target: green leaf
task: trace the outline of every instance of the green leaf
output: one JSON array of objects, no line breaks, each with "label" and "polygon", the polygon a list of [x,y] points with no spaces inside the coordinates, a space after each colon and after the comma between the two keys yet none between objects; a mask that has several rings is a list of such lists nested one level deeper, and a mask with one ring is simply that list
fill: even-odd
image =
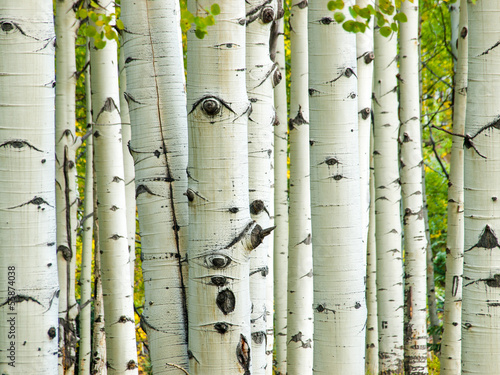
[{"label": "green leaf", "polygon": [[335,3],[335,1],[329,1],[327,5],[328,9],[328,10],[332,11],[336,10]]},{"label": "green leaf", "polygon": [[93,8],[99,8],[99,6],[95,1],[91,0],[90,2],[90,6]]},{"label": "green leaf", "polygon": [[376,13],[375,16],[377,19],[377,25],[380,27],[384,26],[386,22],[385,17],[380,13]]},{"label": "green leaf", "polygon": [[348,20],[342,24],[343,29],[348,32],[354,32],[355,28],[355,22],[351,20]]},{"label": "green leaf", "polygon": [[106,41],[105,41],[101,39],[95,39],[94,44],[97,49],[103,49],[106,45]]},{"label": "green leaf", "polygon": [[80,19],[84,19],[87,18],[88,13],[86,9],[81,9],[76,13],[76,17]]},{"label": "green leaf", "polygon": [[341,12],[335,12],[334,15],[334,20],[338,23],[340,24],[341,23],[345,20],[345,15]]},{"label": "green leaf", "polygon": [[371,15],[372,13],[373,15],[377,12],[376,11],[372,5],[370,4],[369,4],[366,9],[368,9]]},{"label": "green leaf", "polygon": [[98,15],[94,12],[89,12],[88,15],[89,13],[89,17],[94,23],[97,22],[98,18]]},{"label": "green leaf", "polygon": [[362,8],[358,13],[360,17],[364,18],[368,20],[369,20],[371,16],[370,11],[370,10],[366,8]]},{"label": "green leaf", "polygon": [[214,16],[216,16],[220,14],[220,6],[218,4],[214,4],[211,6],[210,13]]},{"label": "green leaf", "polygon": [[198,29],[195,30],[195,35],[196,35],[198,39],[203,39],[205,35],[206,34],[207,34],[206,30]]},{"label": "green leaf", "polygon": [[333,11],[338,9],[340,10],[344,8],[344,1],[342,0],[333,0],[328,2],[327,6],[330,11]]},{"label": "green leaf", "polygon": [[390,27],[386,26],[382,27],[381,27],[379,31],[382,36],[387,37],[391,35],[392,31]]},{"label": "green leaf", "polygon": [[361,22],[357,22],[356,24],[360,32],[363,33],[366,31],[366,26],[365,24]]},{"label": "green leaf", "polygon": [[89,25],[86,31],[86,36],[90,37],[94,37],[95,36],[97,32],[95,27],[91,25]]},{"label": "green leaf", "polygon": [[120,30],[124,30],[124,25],[122,20],[121,19],[117,19],[119,20],[116,20],[116,27]]},{"label": "green leaf", "polygon": [[206,28],[206,26],[207,26],[204,18],[200,17],[195,17],[194,22],[196,24],[197,28]]},{"label": "green leaf", "polygon": [[185,9],[183,9],[181,13],[181,20],[185,20],[189,23],[193,23],[194,21],[194,17],[191,12]]},{"label": "green leaf", "polygon": [[397,13],[394,17],[394,21],[399,21],[401,23],[407,22],[408,21],[407,16],[403,13]]},{"label": "green leaf", "polygon": [[211,26],[215,24],[215,20],[214,16],[210,15],[206,17],[205,20],[207,26]]},{"label": "green leaf", "polygon": [[396,32],[398,31],[398,24],[395,22],[391,23],[391,26],[390,26],[393,31]]},{"label": "green leaf", "polygon": [[354,18],[356,18],[358,14],[355,10],[355,9],[350,7],[349,9],[350,15]]}]

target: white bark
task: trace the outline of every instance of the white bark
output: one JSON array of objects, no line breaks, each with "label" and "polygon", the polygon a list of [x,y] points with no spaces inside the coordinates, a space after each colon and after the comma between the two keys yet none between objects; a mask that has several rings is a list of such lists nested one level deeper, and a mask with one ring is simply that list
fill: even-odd
[{"label": "white bark", "polygon": [[498,75],[500,68],[500,25],[498,21],[500,1],[481,1],[470,5],[468,9],[470,40],[468,46],[468,71],[467,110],[465,127],[464,178],[465,225],[462,320],[462,374],[497,374],[500,367],[500,257],[498,238],[500,231],[500,185],[497,180],[497,172],[500,168],[500,134],[498,133],[500,118],[498,103],[500,99],[500,79]]},{"label": "white bark", "polygon": [[135,163],[137,204],[140,224],[142,252],[142,263],[145,291],[145,306],[141,321],[147,332],[153,370],[155,374],[183,374],[181,368],[188,369],[186,288],[187,284],[187,264],[186,259],[188,222],[187,177],[186,172],[188,152],[186,98],[180,27],[179,23],[180,11],[178,2],[151,0],[135,1],[125,0],[122,4],[125,27],[125,64],[127,75],[127,91],[125,96],[129,104],[132,127],[132,139],[130,147]]},{"label": "white bark", "polygon": [[[79,334],[79,352],[78,367],[80,375],[86,375],[90,373],[91,365],[91,321],[92,299],[92,252],[93,248],[94,200],[93,155],[93,137],[91,133],[86,140],[86,152],[85,185],[83,207],[83,218],[81,223],[82,229],[82,254],[80,278],[80,283],[81,287],[80,291]],[[88,65],[85,71],[85,80],[87,132],[92,132],[91,95],[90,72]],[[86,63],[90,60],[89,51],[87,47],[86,56]]]},{"label": "white bark", "polygon": [[56,247],[55,159],[54,106],[54,31],[52,1],[21,1],[0,1],[0,48],[2,55],[0,62],[0,144],[0,242],[0,343],[2,350],[0,369],[1,374],[56,374],[58,370],[58,287]]},{"label": "white bark", "polygon": [[121,123],[122,144],[124,167],[125,191],[126,204],[127,234],[129,257],[130,275],[131,287],[133,293],[135,278],[135,245],[136,223],[136,209],[134,160],[129,150],[129,144],[131,140],[131,127],[129,111],[129,105],[124,94],[127,90],[127,79],[125,69],[125,65],[124,48],[120,48],[119,67],[120,109]]},{"label": "white bark", "polygon": [[[188,63],[189,177],[189,188],[186,194],[190,202],[189,249],[189,286],[188,290],[190,374],[251,374],[250,349],[250,323],[249,252],[261,241],[264,234],[260,226],[249,218],[247,125],[250,106],[246,92],[245,77],[245,5],[243,1],[224,1],[218,2],[222,13],[217,16],[217,22],[203,39],[197,39],[192,31],[188,33]],[[209,7],[212,1],[191,1],[188,5],[193,14],[205,15],[203,9]]]},{"label": "white bark", "polygon": [[460,27],[459,28],[460,21],[459,23],[460,15],[460,1],[454,1],[456,2],[448,4],[448,8],[450,16],[450,32],[451,36],[450,41],[451,51],[453,63],[453,70],[456,75],[457,69],[458,50]]},{"label": "white bark", "polygon": [[289,127],[290,135],[290,195],[289,228],[288,295],[287,342],[287,374],[307,375],[312,373],[313,357],[313,312],[311,308],[313,301],[312,257],[310,192],[309,121],[308,74],[308,36],[307,29],[308,25],[307,8],[302,1],[295,1],[290,8],[291,72],[290,115]]},{"label": "white bark", "polygon": [[76,170],[75,153],[81,142],[75,135],[75,124],[76,120],[75,109],[76,73],[75,48],[75,41],[78,24],[73,7],[74,0],[56,1],[55,27],[56,31],[56,66],[57,76],[56,99],[56,189],[57,233],[57,252],[60,290],[59,303],[59,374],[73,374],[75,365],[77,340],[76,317],[79,311],[75,296],[76,238],[76,216],[77,212],[76,189]]},{"label": "white bark", "polygon": [[377,28],[374,38],[375,53],[373,107],[374,115],[374,152],[375,178],[376,240],[377,264],[377,297],[379,340],[379,370],[381,374],[398,374],[403,372],[403,283],[401,239],[400,202],[401,198],[398,159],[398,132],[399,124],[398,117],[397,78],[397,35],[393,33],[389,38],[381,36]]},{"label": "white bark", "polygon": [[[266,228],[271,226],[271,186],[274,181],[272,166],[273,157],[273,126],[275,122],[275,117],[272,79],[276,66],[270,59],[270,50],[269,45],[271,26],[276,14],[276,1],[246,0],[246,61],[247,71],[246,78],[248,96],[252,106],[252,110],[248,121],[249,189],[250,215],[261,227]],[[269,306],[267,299],[266,285],[269,272],[269,256],[272,237],[263,240],[263,244],[250,254],[250,295],[252,303],[251,325],[252,343],[252,366],[254,375],[265,374],[267,365],[266,350],[267,343],[266,330],[266,322],[269,314],[273,309],[273,305]]]},{"label": "white bark", "polygon": [[[91,48],[92,97],[93,119],[95,126],[94,136],[95,164],[97,184],[97,195],[99,210],[99,242],[101,254],[101,265],[105,321],[108,374],[137,374],[137,362],[133,300],[133,294],[130,287],[130,272],[127,236],[124,177],[121,135],[121,122],[119,108],[118,72],[117,59],[117,46],[115,40],[108,40],[106,46],[102,49]],[[95,9],[96,13],[110,14],[114,12],[114,2],[100,2],[101,8]]]},{"label": "white bark", "polygon": [[276,49],[273,60],[279,64],[275,74],[277,84],[274,89],[274,102],[278,123],[274,128],[274,207],[275,211],[274,222],[276,228],[274,232],[274,260],[273,264],[274,284],[274,338],[276,354],[276,374],[284,375],[287,371],[286,361],[287,353],[287,290],[288,256],[288,193],[287,160],[288,141],[287,130],[287,109],[284,34],[284,11],[281,2],[278,2],[278,11],[273,30],[278,33],[275,37]]},{"label": "white bark", "polygon": [[[320,374],[360,374],[364,372],[366,308],[364,276],[366,271],[366,250],[362,242],[358,137],[358,118],[355,34],[347,32],[331,18],[332,14],[327,9],[327,1],[309,1],[309,84],[310,106],[311,182],[314,289],[314,372]],[[346,2],[344,12],[348,16],[347,8],[353,2]]]},{"label": "white bark", "polygon": [[446,375],[453,375],[460,372],[461,360],[461,323],[463,258],[464,234],[464,212],[463,172],[464,155],[463,138],[459,136],[464,134],[467,96],[467,55],[468,51],[467,8],[466,0],[460,0],[460,36],[458,42],[458,60],[456,65],[454,106],[453,117],[453,132],[458,136],[453,136],[452,143],[448,197],[448,227],[447,240],[445,298],[444,309],[444,319],[443,323],[444,329],[441,346],[441,374]]},{"label": "white bark", "polygon": [[422,179],[422,167],[423,161],[420,122],[419,63],[419,41],[418,37],[419,19],[418,4],[406,1],[401,3],[401,12],[405,14],[408,21],[400,24],[400,77],[399,81],[400,103],[400,133],[399,137],[400,147],[401,187],[404,213],[403,218],[404,229],[405,273],[405,374],[427,374],[427,367],[426,282],[426,272],[427,268],[426,255],[427,242],[425,231]]}]

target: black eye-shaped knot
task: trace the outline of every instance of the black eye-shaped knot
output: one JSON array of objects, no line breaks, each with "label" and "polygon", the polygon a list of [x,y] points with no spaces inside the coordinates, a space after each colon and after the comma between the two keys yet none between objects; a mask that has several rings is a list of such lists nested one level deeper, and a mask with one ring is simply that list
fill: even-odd
[{"label": "black eye-shaped knot", "polygon": [[274,19],[274,9],[271,7],[267,7],[263,9],[261,13],[261,18],[262,22],[266,24],[272,22]]},{"label": "black eye-shaped knot", "polygon": [[8,33],[16,29],[16,25],[14,23],[7,21],[3,21],[1,22],[0,23],[0,27],[3,32]]},{"label": "black eye-shaped knot", "polygon": [[231,258],[221,254],[216,254],[214,255],[210,255],[205,258],[205,261],[208,268],[219,269],[221,269],[227,267],[231,262]]},{"label": "black eye-shaped knot", "polygon": [[214,116],[218,114],[221,110],[221,103],[216,99],[212,97],[203,100],[202,104],[202,108],[205,113],[210,116]]}]

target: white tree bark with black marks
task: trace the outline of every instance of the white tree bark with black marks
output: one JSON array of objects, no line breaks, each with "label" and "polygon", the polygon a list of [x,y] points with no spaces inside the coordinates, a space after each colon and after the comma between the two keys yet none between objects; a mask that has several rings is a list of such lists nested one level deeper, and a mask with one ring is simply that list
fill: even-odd
[{"label": "white tree bark with black marks", "polygon": [[[121,122],[119,110],[119,101],[117,47],[116,41],[108,39],[106,45],[102,50],[91,46],[92,102],[94,130],[94,149],[97,186],[97,196],[99,211],[99,242],[101,254],[101,270],[104,305],[108,374],[137,374],[137,360],[133,303],[133,294],[130,287],[130,271],[127,235],[124,176],[121,135]],[[95,9],[96,13],[109,14],[114,13],[114,1],[100,2],[100,7]]]},{"label": "white tree bark with black marks", "polygon": [[426,278],[427,265],[426,258],[427,238],[426,240],[423,200],[422,173],[423,160],[420,121],[419,64],[419,18],[418,3],[407,1],[401,3],[401,12],[405,14],[408,21],[400,24],[400,50],[399,54],[400,68],[399,90],[400,94],[400,132],[399,136],[400,150],[401,186],[404,213],[403,217],[405,261],[405,373],[409,375],[414,374],[427,374],[427,316],[426,305],[427,301]]},{"label": "white tree bark with black marks", "polygon": [[[264,230],[250,218],[248,187],[248,149],[247,124],[251,106],[247,96],[245,80],[245,2],[225,0],[219,3],[221,11],[215,24],[203,39],[197,39],[192,31],[188,33],[188,104],[189,138],[188,197],[190,209],[189,242],[189,282],[188,295],[189,317],[189,342],[190,374],[250,374],[252,370],[251,358],[249,268],[250,251],[256,247],[270,230]],[[193,1],[187,3],[191,12],[196,15],[203,15],[212,2],[207,0]]]},{"label": "white tree bark with black marks", "polygon": [[374,118],[374,143],[375,189],[376,231],[377,275],[377,297],[379,344],[379,372],[385,375],[402,373],[404,352],[403,333],[403,280],[400,205],[401,195],[398,159],[398,132],[399,128],[397,86],[397,36],[394,32],[388,38],[381,36],[377,28],[374,33],[374,46],[375,51],[373,104]]},{"label": "white tree bark with black marks", "polygon": [[75,107],[76,76],[75,43],[78,24],[76,19],[73,0],[56,1],[55,29],[56,33],[56,66],[57,76],[56,99],[56,189],[57,233],[57,252],[60,290],[59,303],[59,374],[74,374],[76,358],[77,332],[76,320],[79,310],[75,295],[76,242],[77,211],[76,190],[76,172],[75,153],[81,142],[75,132],[75,124],[76,120]]},{"label": "white tree bark with black marks", "polygon": [[[248,96],[252,107],[248,122],[249,192],[251,218],[264,228],[270,227],[272,222],[271,217],[272,213],[271,206],[272,193],[271,186],[274,182],[272,165],[274,160],[273,147],[273,126],[276,120],[273,92],[273,82],[277,66],[270,58],[270,43],[271,27],[276,15],[276,1],[270,0],[246,0],[246,79]],[[271,319],[270,314],[274,307],[268,303],[266,288],[270,268],[272,236],[263,242],[250,256],[250,295],[252,304],[251,323],[252,347],[252,370],[254,374],[265,374],[267,365],[267,355],[272,355],[272,351],[266,355],[267,340],[273,338],[266,336],[267,319]]]},{"label": "white tree bark with black marks", "polygon": [[467,108],[465,127],[464,154],[464,222],[465,226],[463,284],[462,325],[462,374],[496,375],[500,366],[500,248],[498,237],[500,233],[500,186],[495,179],[500,166],[500,111],[498,105],[500,98],[500,24],[498,20],[500,0],[491,0],[469,5],[468,12],[469,26]]},{"label": "white tree bark with black marks", "polygon": [[140,1],[124,0],[122,4],[122,14],[125,26],[124,37],[125,65],[127,76],[127,90],[125,97],[129,104],[132,127],[132,138],[130,149],[134,159],[136,178],[136,192],[140,226],[142,251],[142,263],[145,291],[145,306],[140,325],[147,331],[153,370],[155,374],[182,374],[181,368],[188,370],[187,341],[187,264],[186,260],[188,225],[187,177],[186,173],[188,152],[186,98],[180,26],[180,8],[178,2],[144,0]]},{"label": "white tree bark with black marks", "polygon": [[[320,374],[363,374],[365,366],[365,346],[366,306],[364,277],[366,273],[366,249],[362,242],[362,231],[360,201],[360,183],[358,137],[358,119],[356,57],[356,35],[347,32],[332,19],[333,14],[327,10],[327,0],[309,1],[309,84],[310,106],[311,182],[314,289],[314,372]],[[343,11],[348,18],[348,7],[354,3],[348,0]]]},{"label": "white tree bark with black marks", "polygon": [[275,45],[271,45],[271,59],[278,64],[277,68],[276,79],[277,84],[274,89],[274,103],[276,111],[277,123],[274,128],[274,223],[276,227],[274,233],[274,255],[273,260],[274,276],[274,337],[276,356],[276,375],[285,375],[287,371],[286,364],[287,353],[286,349],[287,343],[287,306],[288,242],[288,189],[287,166],[288,143],[287,126],[287,103],[285,57],[284,34],[284,11],[282,2],[278,0],[277,14],[271,32]]},{"label": "white tree bark with black marks", "polygon": [[464,238],[464,195],[463,186],[464,172],[463,168],[464,160],[464,142],[463,137],[465,125],[467,94],[467,88],[468,20],[467,4],[466,0],[460,0],[460,35],[458,41],[458,57],[455,76],[455,89],[453,119],[453,133],[451,154],[448,196],[448,223],[446,265],[446,281],[443,324],[444,328],[441,345],[441,374],[446,375],[452,375],[460,373],[461,359],[461,319],[462,297],[462,286]]},{"label": "white tree bark with black marks", "polygon": [[0,368],[1,374],[56,374],[58,370],[58,296],[59,292],[57,271],[56,240],[55,158],[54,105],[54,46],[55,42],[52,1],[0,1],[0,48],[2,55],[0,62],[0,148],[0,240],[0,345],[2,349]]},{"label": "white tree bark with black marks", "polygon": [[313,312],[311,308],[313,301],[312,257],[310,189],[309,124],[308,71],[308,32],[307,1],[293,1],[290,11],[291,71],[290,114],[289,126],[290,138],[290,188],[289,237],[288,290],[287,346],[287,375],[306,375],[312,373],[313,357]]}]

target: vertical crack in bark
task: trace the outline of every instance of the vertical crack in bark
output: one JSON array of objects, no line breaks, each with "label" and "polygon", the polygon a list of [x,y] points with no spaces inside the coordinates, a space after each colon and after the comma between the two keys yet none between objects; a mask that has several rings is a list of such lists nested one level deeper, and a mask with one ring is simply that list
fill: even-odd
[{"label": "vertical crack in bark", "polygon": [[[169,186],[170,199],[175,240],[176,249],[178,256],[177,258],[178,262],[178,270],[180,283],[182,306],[184,322],[183,321],[184,326],[186,345],[188,344],[188,320],[187,301],[186,288],[182,270],[182,260],[179,237],[179,231],[180,227],[177,223],[176,210],[173,194],[173,179],[171,179],[172,182],[168,182]],[[155,60],[156,62],[153,40],[151,33],[151,25],[149,22],[149,2],[146,2],[146,8],[148,24],[148,32],[151,48],[153,72],[155,81],[156,101],[159,124],[161,140],[162,142],[162,151],[165,158],[165,163],[167,175],[168,178],[172,178],[168,156],[166,148],[166,142],[164,138],[162,117],[159,100],[160,96],[157,78],[157,74]]]}]

